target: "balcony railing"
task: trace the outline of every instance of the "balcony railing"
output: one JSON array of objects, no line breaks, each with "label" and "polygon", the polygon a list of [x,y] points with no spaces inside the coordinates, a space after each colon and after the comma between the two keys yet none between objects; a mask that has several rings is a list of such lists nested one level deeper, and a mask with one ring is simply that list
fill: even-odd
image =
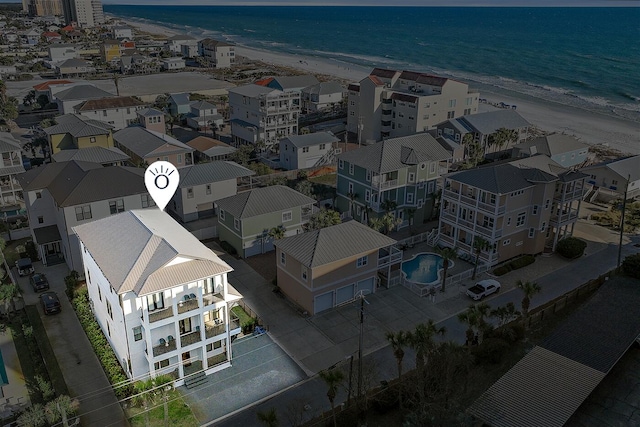
[{"label": "balcony railing", "polygon": [[153,347],[153,356],[156,357],[163,354],[176,350],[177,346],[176,345],[176,341],[174,340],[170,340]]},{"label": "balcony railing", "polygon": [[216,324],[213,322],[205,322],[205,335],[207,339],[219,335],[223,334],[226,330],[226,325],[223,323]]},{"label": "balcony railing", "polygon": [[178,313],[181,314],[186,312],[189,311],[197,309],[199,308],[197,297],[196,299],[184,300],[180,300],[178,303]]},{"label": "balcony railing", "polygon": [[223,300],[222,295],[219,291],[218,293],[208,294],[203,295],[203,299],[204,303],[205,306],[214,304],[222,302],[224,302],[224,298]]},{"label": "balcony railing", "polygon": [[497,206],[494,204],[489,204],[481,201],[473,197],[463,195],[457,192],[450,189],[446,189],[443,194],[444,198],[457,201],[468,206],[475,207],[478,209],[493,215],[500,215],[505,213],[506,209],[506,205]]},{"label": "balcony railing", "polygon": [[201,334],[199,330],[187,333],[180,336],[181,346],[184,347],[198,342],[201,341]]},{"label": "balcony railing", "polygon": [[476,222],[476,223],[464,220],[463,220],[448,212],[442,212],[441,219],[448,223],[465,229],[474,232],[490,239],[500,238],[502,235],[502,229],[494,229],[486,227]]},{"label": "balcony railing", "polygon": [[578,188],[571,191],[562,192],[560,191],[555,193],[554,196],[554,200],[558,200],[556,201],[562,200],[563,196],[565,201],[576,200],[580,199],[583,197],[585,190],[584,188]]},{"label": "balcony railing", "polygon": [[372,179],[371,184],[371,186],[380,190],[388,189],[394,187],[398,186],[399,184],[398,180],[396,179],[384,181],[380,181],[375,179]]},{"label": "balcony railing", "polygon": [[572,211],[574,212],[566,212],[559,215],[553,215],[550,219],[550,224],[555,225],[559,225],[573,222],[577,221],[578,217],[578,212],[576,211]]},{"label": "balcony railing", "polygon": [[173,316],[174,315],[172,306],[169,306],[163,309],[158,309],[151,311],[149,311],[149,322],[151,323],[165,319]]}]

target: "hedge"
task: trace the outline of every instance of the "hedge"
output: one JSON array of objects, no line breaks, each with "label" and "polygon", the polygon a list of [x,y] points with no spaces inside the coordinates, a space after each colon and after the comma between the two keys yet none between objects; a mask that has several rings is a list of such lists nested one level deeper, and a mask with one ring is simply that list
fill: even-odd
[{"label": "hedge", "polygon": [[623,261],[622,265],[624,274],[628,276],[633,278],[640,279],[640,254],[635,254],[626,257]]},{"label": "hedge", "polygon": [[506,264],[496,268],[493,272],[495,276],[500,276],[505,274],[513,270],[519,269],[531,264],[535,262],[535,257],[532,255],[525,255],[513,260]]},{"label": "hedge", "polygon": [[[75,292],[75,296],[71,302],[90,342],[111,384],[115,386],[129,380],[124,372],[114,352],[95,318],[90,306],[87,287],[83,287]],[[133,391],[129,382],[129,385],[115,388],[116,396],[120,399],[125,398],[131,395]]]},{"label": "hedge", "polygon": [[232,255],[237,255],[237,251],[229,242],[225,241],[221,241],[220,244],[221,248],[226,252]]},{"label": "hedge", "polygon": [[556,251],[565,258],[574,259],[582,256],[587,246],[586,242],[580,239],[573,237],[568,237],[559,241],[556,247]]}]

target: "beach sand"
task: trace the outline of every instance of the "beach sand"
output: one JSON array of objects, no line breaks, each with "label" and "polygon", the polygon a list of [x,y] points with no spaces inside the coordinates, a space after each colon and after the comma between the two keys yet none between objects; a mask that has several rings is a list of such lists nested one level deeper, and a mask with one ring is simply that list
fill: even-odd
[{"label": "beach sand", "polygon": [[[517,106],[517,111],[527,120],[541,130],[549,132],[559,132],[569,134],[588,144],[601,144],[623,153],[640,154],[640,123],[617,118],[586,110],[546,101],[518,93],[478,88],[481,98],[487,99],[488,104],[481,104],[480,113],[496,108],[489,104],[503,103]],[[356,82],[368,75],[371,68],[330,60],[284,54],[240,46],[236,46],[236,54],[251,59],[278,66],[294,68],[308,73],[328,75],[345,81]],[[130,25],[150,34],[160,34],[168,37],[178,33],[159,25],[123,20]],[[474,85],[470,83],[472,90]]]}]

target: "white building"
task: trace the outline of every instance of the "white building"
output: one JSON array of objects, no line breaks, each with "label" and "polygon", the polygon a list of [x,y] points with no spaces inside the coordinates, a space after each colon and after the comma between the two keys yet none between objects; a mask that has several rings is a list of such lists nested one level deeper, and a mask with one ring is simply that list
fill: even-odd
[{"label": "white building", "polygon": [[148,375],[173,374],[178,380],[175,385],[181,385],[231,366],[231,338],[240,333],[239,321],[232,316],[229,304],[239,299],[227,279],[227,273],[233,269],[164,212],[153,209],[142,211],[131,211],[75,227],[75,231],[80,241],[89,296],[95,316],[124,370],[130,378],[141,379]]},{"label": "white building", "polygon": [[68,59],[80,58],[80,54],[78,49],[76,45],[72,44],[52,44],[48,46],[48,59],[54,64],[64,61]]},{"label": "white building", "polygon": [[25,172],[22,161],[20,141],[16,140],[9,132],[0,132],[0,152],[2,156],[2,163],[0,163],[0,207],[5,208],[10,206],[21,208],[23,203],[23,195],[21,186],[16,179],[16,175],[20,174]]},{"label": "white building", "polygon": [[318,132],[304,135],[291,135],[281,140],[279,144],[280,162],[280,166],[285,169],[290,170],[309,168],[335,162],[337,153],[334,145],[340,141],[337,137],[330,132]]},{"label": "white building", "polygon": [[184,69],[185,67],[185,63],[184,59],[176,57],[172,58],[168,58],[162,59],[161,64],[163,70],[171,71],[175,70]]},{"label": "white building", "polygon": [[114,39],[120,39],[118,40],[124,39],[133,40],[134,36],[134,33],[132,28],[128,26],[114,26],[111,31]]},{"label": "white building", "polygon": [[296,91],[287,92],[258,85],[253,84],[228,89],[229,99],[232,140],[234,144],[255,144],[261,141],[268,147],[272,146],[280,139],[292,134],[298,134],[298,117],[300,110],[300,93]]},{"label": "white building", "polygon": [[85,28],[89,28],[97,26],[105,22],[102,4],[100,0],[62,0],[65,19],[66,23],[70,24],[74,22],[80,27]]},{"label": "white building", "polygon": [[[194,37],[187,35],[181,34],[177,34],[173,36],[168,38],[166,42],[165,47],[167,50],[177,55],[181,55],[185,56],[189,57],[196,56],[198,51],[198,41]],[[185,52],[189,54],[185,55]]]},{"label": "white building", "polygon": [[228,68],[235,64],[235,49],[234,45],[221,41],[206,38],[198,42],[198,53],[205,59],[208,64],[214,68]]},{"label": "white building", "polygon": [[216,106],[206,101],[193,101],[190,106],[190,112],[186,116],[186,125],[193,129],[205,131],[212,128],[213,125],[222,126],[224,122],[223,117],[218,112]]},{"label": "white building", "polygon": [[332,81],[327,82],[322,82],[302,89],[301,93],[303,110],[307,112],[315,112],[333,108],[339,106],[342,102],[347,92],[343,86],[338,82]]},{"label": "white building", "polygon": [[400,71],[375,68],[370,75],[355,84],[350,84],[348,88],[348,111],[347,130],[358,137],[363,142],[375,142],[384,138],[406,136],[432,129],[437,124],[449,119],[477,113],[479,94],[469,90],[468,85],[448,78],[408,71]]},{"label": "white building", "polygon": [[108,123],[116,130],[122,129],[138,121],[137,112],[146,108],[147,104],[133,97],[126,96],[114,97],[88,100],[79,104],[74,107],[76,113],[88,118],[102,121]]}]

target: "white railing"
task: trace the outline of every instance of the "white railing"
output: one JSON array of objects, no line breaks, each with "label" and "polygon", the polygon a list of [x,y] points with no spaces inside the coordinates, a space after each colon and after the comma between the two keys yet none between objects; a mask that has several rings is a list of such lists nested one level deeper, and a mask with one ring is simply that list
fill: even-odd
[{"label": "white railing", "polygon": [[400,250],[395,247],[391,246],[389,255],[383,256],[378,258],[378,268],[389,266],[388,265],[396,263],[402,261],[403,254]]},{"label": "white railing", "polygon": [[430,232],[424,232],[417,235],[411,236],[407,238],[398,241],[396,244],[397,247],[407,246],[411,246],[424,241],[428,238],[430,234],[434,232],[434,230],[437,231],[437,229],[435,229]]}]

